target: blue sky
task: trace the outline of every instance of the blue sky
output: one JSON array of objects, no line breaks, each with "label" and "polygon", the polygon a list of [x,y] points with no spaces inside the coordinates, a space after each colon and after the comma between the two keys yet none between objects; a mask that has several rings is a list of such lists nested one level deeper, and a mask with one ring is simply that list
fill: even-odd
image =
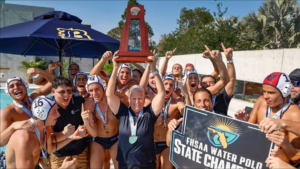
[{"label": "blue sky", "polygon": [[[178,27],[177,20],[179,17],[181,8],[185,7],[188,9],[193,9],[197,7],[204,7],[210,10],[210,12],[217,11],[216,5],[221,1],[223,4],[223,9],[228,6],[228,11],[224,17],[233,16],[239,16],[239,18],[246,16],[249,12],[253,11],[257,12],[258,8],[265,0],[222,0],[203,0],[185,1],[181,0],[175,1],[168,0],[164,1],[137,1],[145,6],[146,12],[145,19],[152,27],[155,35],[152,39],[158,43],[162,34],[169,33]],[[6,0],[7,3],[26,5],[34,6],[51,7],[58,11],[64,11],[76,16],[77,16],[83,20],[82,24],[91,24],[93,29],[95,29],[106,34],[111,28],[117,27],[123,13],[127,5],[127,0],[117,1],[104,1],[98,0],[91,1],[67,0],[61,1],[33,1],[17,0],[19,1],[11,0]]]}]

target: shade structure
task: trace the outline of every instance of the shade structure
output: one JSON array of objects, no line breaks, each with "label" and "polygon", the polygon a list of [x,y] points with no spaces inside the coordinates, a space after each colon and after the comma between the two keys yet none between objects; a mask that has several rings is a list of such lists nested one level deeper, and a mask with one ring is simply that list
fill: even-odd
[{"label": "shade structure", "polygon": [[76,16],[60,11],[53,11],[35,18],[35,20],[6,27],[0,28],[0,53],[16,54],[23,55],[55,56],[59,56],[60,60],[62,56],[67,57],[94,58],[100,58],[105,51],[110,51],[114,52],[119,49],[119,41],[87,26],[81,24],[82,20]]}]

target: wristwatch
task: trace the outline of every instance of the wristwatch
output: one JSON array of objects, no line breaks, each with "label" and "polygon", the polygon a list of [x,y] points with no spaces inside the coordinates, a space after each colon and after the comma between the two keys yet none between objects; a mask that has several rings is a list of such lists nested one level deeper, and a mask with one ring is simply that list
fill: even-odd
[{"label": "wristwatch", "polygon": [[154,71],[151,70],[151,72],[153,75],[157,75],[159,72],[157,69]]},{"label": "wristwatch", "polygon": [[226,62],[230,64],[233,63],[233,59],[230,60]]}]

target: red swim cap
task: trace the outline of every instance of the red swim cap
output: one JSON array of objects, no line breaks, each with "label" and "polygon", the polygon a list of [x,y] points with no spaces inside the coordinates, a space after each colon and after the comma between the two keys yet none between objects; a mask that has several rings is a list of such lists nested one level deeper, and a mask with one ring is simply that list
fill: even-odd
[{"label": "red swim cap", "polygon": [[281,94],[283,98],[285,98],[290,95],[292,87],[291,85],[291,81],[289,77],[284,73],[278,72],[274,72],[266,77],[263,82],[264,85],[269,85],[276,88]]}]

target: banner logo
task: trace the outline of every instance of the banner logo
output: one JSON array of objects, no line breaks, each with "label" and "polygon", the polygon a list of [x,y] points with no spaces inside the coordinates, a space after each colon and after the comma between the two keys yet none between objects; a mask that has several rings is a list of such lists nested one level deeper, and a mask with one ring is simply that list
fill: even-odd
[{"label": "banner logo", "polygon": [[58,36],[59,36],[63,39],[70,39],[87,40],[95,40],[91,38],[85,30],[69,28],[70,29],[64,28],[57,28],[58,32]]},{"label": "banner logo", "polygon": [[237,127],[238,126],[231,121],[227,121],[226,119],[220,119],[217,117],[212,119],[208,122],[207,133],[208,140],[216,147],[223,147],[225,150],[230,144],[234,143],[239,137],[241,132],[241,130]]},{"label": "banner logo", "polygon": [[132,7],[130,10],[130,11],[133,16],[137,16],[139,14],[140,10],[140,8],[138,7]]}]

